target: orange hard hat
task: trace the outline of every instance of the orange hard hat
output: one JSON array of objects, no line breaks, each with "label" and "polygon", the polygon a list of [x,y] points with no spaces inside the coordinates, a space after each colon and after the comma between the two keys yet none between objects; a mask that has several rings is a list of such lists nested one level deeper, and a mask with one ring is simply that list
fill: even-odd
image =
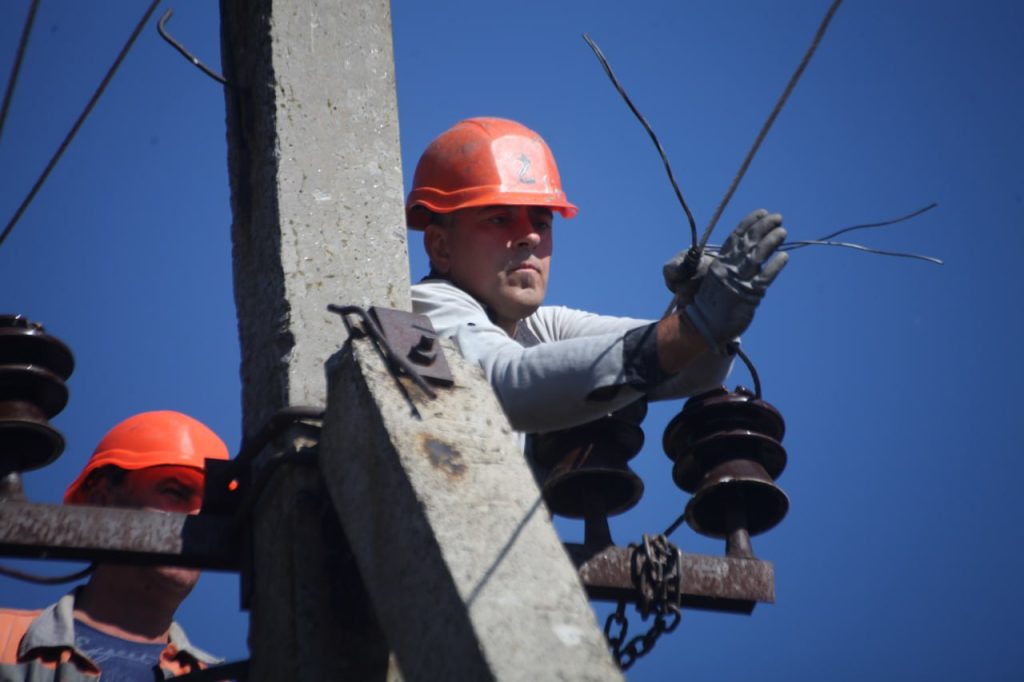
[{"label": "orange hard hat", "polygon": [[544,206],[559,211],[564,218],[573,218],[579,210],[566,199],[553,155],[543,139],[535,132],[516,122],[507,119],[482,117],[461,121],[435,139],[428,147],[418,162],[413,181],[413,186],[406,203],[407,224],[413,229],[422,230],[428,225],[429,215],[419,207],[438,213],[446,213],[469,207],[493,205],[519,205]]},{"label": "orange hard hat", "polygon": [[173,411],[155,411],[137,414],[119,423],[109,431],[96,448],[84,469],[65,492],[64,503],[79,504],[87,501],[83,485],[91,472],[101,467],[112,466],[127,470],[135,470],[158,466],[181,466],[203,471],[206,458],[228,460],[229,455],[226,445],[214,432],[200,422],[184,414]]}]

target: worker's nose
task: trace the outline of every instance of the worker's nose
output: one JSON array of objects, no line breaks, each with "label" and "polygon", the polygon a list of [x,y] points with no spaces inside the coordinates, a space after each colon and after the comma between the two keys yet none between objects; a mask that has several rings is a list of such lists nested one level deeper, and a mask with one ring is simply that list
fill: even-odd
[{"label": "worker's nose", "polygon": [[516,246],[520,248],[527,248],[532,251],[537,248],[541,240],[539,233],[531,226],[529,226],[521,232],[517,241],[516,242]]}]

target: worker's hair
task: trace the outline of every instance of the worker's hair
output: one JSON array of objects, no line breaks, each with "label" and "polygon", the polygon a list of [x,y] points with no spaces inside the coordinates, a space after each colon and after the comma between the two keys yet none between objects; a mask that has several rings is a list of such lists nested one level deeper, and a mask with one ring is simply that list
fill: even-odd
[{"label": "worker's hair", "polygon": [[430,211],[430,215],[429,224],[435,224],[444,228],[451,228],[454,224],[454,220],[455,212],[442,213]]}]

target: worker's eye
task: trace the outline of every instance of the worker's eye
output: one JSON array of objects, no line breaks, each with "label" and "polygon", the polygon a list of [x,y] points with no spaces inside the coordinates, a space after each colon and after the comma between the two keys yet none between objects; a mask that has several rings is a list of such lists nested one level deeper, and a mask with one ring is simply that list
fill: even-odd
[{"label": "worker's eye", "polygon": [[173,484],[168,484],[161,487],[160,492],[164,495],[177,500],[188,501],[197,495],[197,492],[191,488]]}]

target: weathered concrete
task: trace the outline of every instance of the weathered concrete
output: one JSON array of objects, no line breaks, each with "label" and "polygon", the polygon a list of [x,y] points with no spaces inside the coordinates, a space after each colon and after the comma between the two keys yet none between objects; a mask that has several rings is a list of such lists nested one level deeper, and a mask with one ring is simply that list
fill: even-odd
[{"label": "weathered concrete", "polygon": [[244,432],[252,435],[273,411],[287,405],[324,404],[323,363],[339,346],[345,334],[336,316],[325,311],[328,303],[409,309],[409,284],[389,1],[305,0],[299,3],[276,0],[221,0],[224,74],[233,88],[226,90],[232,199],[235,294],[242,352]]},{"label": "weathered concrete", "polygon": [[[231,87],[226,88],[235,294],[242,354],[243,430],[251,438],[275,411],[289,405],[324,405],[326,392],[322,363],[343,343],[346,328],[325,307],[330,303],[410,308],[389,0],[338,1],[334,0],[221,0],[223,73]],[[387,669],[386,645],[364,617],[369,616],[356,575],[334,549],[346,544],[338,529],[323,526],[323,490],[316,471],[293,468],[279,470],[254,509],[251,551],[251,680],[383,679]],[[286,448],[295,437],[281,439]]]},{"label": "weathered concrete", "polygon": [[432,401],[407,379],[400,387],[368,340],[354,340],[328,364],[328,409],[320,445],[321,467],[383,628],[407,680],[621,680],[574,569],[551,524],[537,486],[493,392],[478,368],[468,365],[447,341],[444,346],[456,383]]},{"label": "weathered concrete", "polygon": [[314,467],[291,467],[275,474],[263,499],[268,500],[273,507],[253,516],[252,543],[256,554],[251,579],[251,681],[310,680],[387,680],[389,650],[372,613],[355,565],[319,471]]}]

